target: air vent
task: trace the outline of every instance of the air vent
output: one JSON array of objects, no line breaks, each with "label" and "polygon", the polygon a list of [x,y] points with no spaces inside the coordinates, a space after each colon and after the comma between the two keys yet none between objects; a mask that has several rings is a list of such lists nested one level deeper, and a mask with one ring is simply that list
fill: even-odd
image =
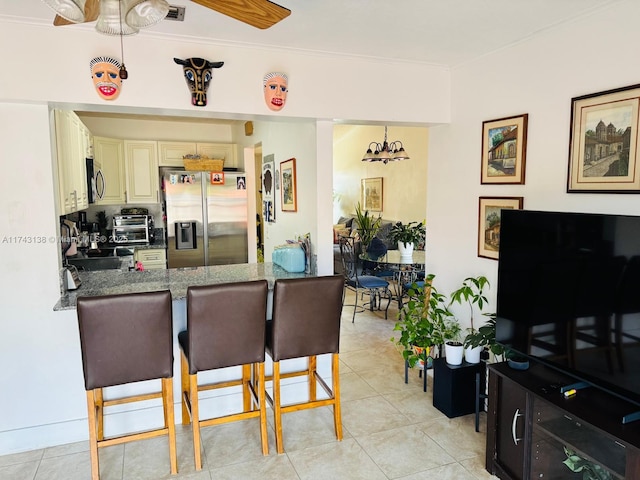
[{"label": "air vent", "polygon": [[165,18],[166,20],[179,21],[181,22],[184,21],[185,9],[185,7],[181,6],[176,6],[170,5],[169,7],[169,11],[166,17]]}]

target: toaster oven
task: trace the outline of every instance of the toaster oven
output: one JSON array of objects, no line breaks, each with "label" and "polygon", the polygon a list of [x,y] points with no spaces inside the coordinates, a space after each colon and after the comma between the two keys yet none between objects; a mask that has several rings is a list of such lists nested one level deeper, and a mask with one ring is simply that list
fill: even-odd
[{"label": "toaster oven", "polygon": [[149,215],[113,215],[113,226],[112,235],[114,243],[149,243],[150,219]]}]

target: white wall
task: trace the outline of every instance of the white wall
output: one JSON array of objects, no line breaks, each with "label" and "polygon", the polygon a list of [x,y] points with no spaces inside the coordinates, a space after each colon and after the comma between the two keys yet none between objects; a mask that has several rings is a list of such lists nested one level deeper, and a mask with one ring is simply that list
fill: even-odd
[{"label": "white wall", "polygon": [[[272,50],[226,45],[214,45],[200,41],[160,38],[150,29],[125,39],[124,47],[129,78],[124,81],[120,96],[112,102],[104,102],[97,96],[90,78],[89,61],[97,55],[110,55],[120,59],[120,43],[117,38],[97,34],[92,27],[56,28],[50,25],[31,25],[19,24],[0,18],[0,43],[3,47],[3,62],[13,67],[14,74],[0,76],[0,101],[21,101],[75,103],[84,106],[109,110],[119,107],[128,112],[137,108],[154,108],[160,113],[190,112],[199,116],[221,116],[227,118],[251,115],[261,115],[273,118],[304,118],[345,119],[425,124],[447,122],[449,118],[449,72],[446,68],[410,63],[383,63],[365,59],[307,54],[280,49]],[[182,73],[182,67],[174,63],[173,57],[186,58],[195,56],[225,63],[223,67],[215,70],[208,92],[208,105],[203,108],[191,106],[189,92]],[[274,64],[286,69],[290,80],[287,104],[281,115],[274,115],[265,104],[262,89],[263,74],[273,70]],[[394,89],[388,89],[389,77],[378,73],[391,68],[394,72]],[[332,72],[340,72],[339,81],[327,83]],[[380,92],[384,92],[386,108],[380,101]]]},{"label": "white wall", "polygon": [[[0,78],[0,159],[7,173],[0,181],[0,286],[2,311],[1,318],[3,340],[0,357],[0,454],[9,453],[87,439],[86,409],[75,311],[53,312],[59,294],[57,224],[55,217],[48,106],[90,111],[178,115],[273,122],[257,140],[263,144],[265,154],[274,153],[278,162],[295,156],[298,161],[299,194],[298,214],[278,213],[278,232],[270,231],[270,244],[280,243],[294,234],[308,231],[327,244],[318,247],[323,274],[329,272],[331,218],[316,211],[325,202],[330,213],[329,187],[318,180],[316,161],[331,171],[331,135],[327,134],[329,119],[350,119],[356,122],[441,123],[449,121],[449,70],[442,68],[407,63],[383,64],[369,60],[310,55],[274,50],[161,39],[147,31],[125,40],[126,63],[129,74],[119,98],[113,102],[102,101],[95,92],[89,74],[89,60],[98,55],[111,55],[120,59],[118,39],[96,34],[92,27],[56,28],[50,25],[24,25],[0,18],[0,47],[7,70]],[[191,107],[181,68],[173,62],[172,58],[197,56],[226,62],[224,67],[216,71],[209,92],[209,105],[202,109]],[[272,71],[275,65],[287,68],[291,89],[284,114],[275,116],[264,104],[261,81],[265,72]],[[381,69],[393,68],[395,89],[387,89],[388,78],[377,74]],[[340,83],[327,88],[327,72],[341,71]],[[380,92],[384,92],[388,102],[379,103]],[[30,244],[16,238],[30,238]]]},{"label": "white wall", "polygon": [[261,139],[263,156],[274,155],[275,170],[280,171],[280,163],[292,158],[296,158],[297,200],[297,212],[282,212],[281,207],[281,190],[275,190],[276,223],[266,223],[264,243],[265,261],[270,261],[274,246],[284,244],[287,240],[306,233],[311,233],[312,241],[316,240],[316,188],[315,184],[316,172],[316,134],[315,123],[254,122],[254,137]]},{"label": "white wall", "polygon": [[[567,194],[566,188],[571,98],[638,83],[640,67],[634,56],[640,37],[637,21],[640,16],[640,2],[628,0],[604,11],[562,27],[548,31],[545,35],[485,57],[478,61],[452,71],[452,121],[450,125],[430,129],[430,139],[427,217],[428,270],[436,275],[436,287],[446,293],[456,288],[466,276],[484,274],[491,280],[491,303],[485,311],[492,312],[495,308],[497,261],[477,257],[478,196],[523,196],[525,209],[620,213],[640,215],[640,196],[619,194]],[[480,185],[480,162],[482,121],[529,113],[528,141],[525,185]]]},{"label": "white wall", "polygon": [[426,220],[427,191],[426,187],[427,175],[428,129],[424,127],[405,127],[392,126],[388,128],[387,138],[389,142],[397,140],[401,141],[406,151],[411,156],[409,160],[391,162],[385,165],[381,162],[362,162],[362,157],[370,142],[382,143],[384,138],[384,126],[335,125],[334,130],[333,152],[334,160],[334,196],[333,217],[334,223],[342,216],[354,214],[356,204],[360,202],[361,188],[361,178],[383,177],[383,210],[380,215],[385,219],[407,222]]}]

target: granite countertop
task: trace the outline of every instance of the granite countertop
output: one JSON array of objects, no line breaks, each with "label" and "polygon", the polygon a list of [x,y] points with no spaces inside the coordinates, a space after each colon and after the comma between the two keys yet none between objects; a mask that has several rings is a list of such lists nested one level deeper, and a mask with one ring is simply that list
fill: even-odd
[{"label": "granite countertop", "polygon": [[80,296],[97,296],[115,294],[155,291],[167,289],[171,291],[173,300],[185,299],[188,286],[266,279],[271,290],[276,279],[287,278],[298,278],[307,276],[303,273],[291,273],[272,263],[258,263],[256,264],[243,264],[141,271],[108,270],[79,272],[81,283],[80,287],[76,290],[65,292],[54,307],[54,311],[76,309],[76,299]]}]

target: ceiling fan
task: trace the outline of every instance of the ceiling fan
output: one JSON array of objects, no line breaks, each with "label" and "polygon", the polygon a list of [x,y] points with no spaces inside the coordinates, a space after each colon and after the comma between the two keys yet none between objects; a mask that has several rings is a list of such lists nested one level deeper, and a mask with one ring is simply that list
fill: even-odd
[{"label": "ceiling fan", "polygon": [[[136,11],[136,15],[142,22],[146,20],[146,24],[130,25],[134,29],[129,33],[136,33],[138,28],[152,25],[163,19],[166,15],[169,5],[165,0],[44,0],[57,14],[53,23],[57,26],[96,21],[105,9],[111,9],[119,17],[119,7],[123,12],[127,9]],[[260,29],[267,29],[290,15],[291,11],[268,0],[191,0],[203,6]],[[125,20],[129,23],[129,14]]]}]

